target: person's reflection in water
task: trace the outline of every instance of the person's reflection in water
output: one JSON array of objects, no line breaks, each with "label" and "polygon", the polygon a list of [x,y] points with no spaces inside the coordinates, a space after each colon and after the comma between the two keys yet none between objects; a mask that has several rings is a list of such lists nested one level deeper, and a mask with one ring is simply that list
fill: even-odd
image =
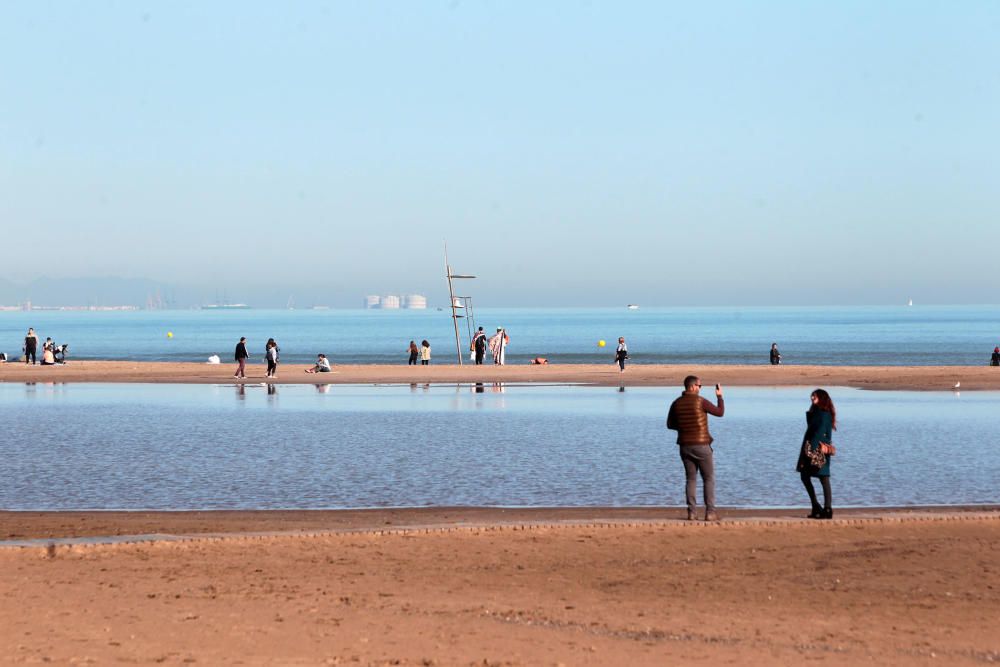
[{"label": "person's reflection in water", "polygon": [[409,385],[411,393],[415,393],[417,391],[417,387],[418,387],[417,383],[410,383]]},{"label": "person's reflection in water", "polygon": [[267,392],[268,396],[277,396],[277,386],[272,383],[267,383]]},{"label": "person's reflection in water", "polygon": [[483,383],[479,382],[478,381],[475,385],[474,390],[475,393],[483,393],[485,392],[485,388]]},{"label": "person's reflection in water", "polygon": [[492,391],[495,393],[505,393],[505,388],[504,383],[500,382],[494,382],[492,386]]},{"label": "person's reflection in water", "polygon": [[315,387],[318,393],[325,394],[329,393],[330,385],[326,383],[322,384],[316,384]]},{"label": "person's reflection in water", "polygon": [[623,385],[619,385],[618,390],[619,393],[624,393],[625,391],[625,386]]},{"label": "person's reflection in water", "polygon": [[246,396],[246,389],[244,384],[238,384],[234,386],[236,386],[237,396],[239,400],[245,400]]}]

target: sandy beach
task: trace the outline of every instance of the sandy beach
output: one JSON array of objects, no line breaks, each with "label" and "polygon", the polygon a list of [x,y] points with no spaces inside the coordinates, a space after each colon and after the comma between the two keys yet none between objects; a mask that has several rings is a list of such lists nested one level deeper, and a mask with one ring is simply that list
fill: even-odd
[{"label": "sandy beach", "polygon": [[[841,386],[877,390],[913,390],[950,391],[959,382],[963,391],[1000,390],[1000,369],[985,366],[862,366],[666,365],[632,365],[622,374],[615,365],[552,365],[464,366],[440,364],[428,366],[362,365],[335,366],[332,373],[309,374],[304,372],[308,365],[282,364],[277,381],[282,384],[336,383],[341,384],[523,382],[548,383],[579,383],[612,386],[679,386],[686,375],[697,374],[707,383],[721,383],[727,386]],[[73,361],[66,365],[44,367],[13,363],[0,364],[0,382],[132,382],[155,383],[232,383],[234,364],[211,365],[200,363],[105,361]],[[264,365],[248,365],[246,382],[266,381]]]},{"label": "sandy beach", "polygon": [[[834,664],[978,664],[1000,661],[995,619],[1000,617],[1000,507],[838,509],[834,521],[811,521],[799,510],[724,510],[721,524],[682,521],[683,508],[442,508],[328,511],[0,512],[0,663],[141,663],[441,665],[527,665],[798,664],[805,660]],[[278,383],[570,383],[677,387],[689,372],[728,386],[833,386],[940,391],[1000,389],[1000,371],[982,367],[633,366],[623,375],[610,366],[345,366],[323,375],[305,374],[301,365],[285,365],[279,371]],[[0,380],[7,382],[233,383],[232,365],[77,361],[61,367],[0,365]],[[264,382],[264,368],[252,366],[246,382]]]},{"label": "sandy beach", "polygon": [[1000,615],[1000,513],[996,510],[843,511],[832,521],[805,521],[799,512],[728,512],[721,525],[679,521],[680,510],[505,510],[457,509],[333,513],[0,513],[6,539],[140,531],[190,535],[185,540],[47,547],[45,539],[24,548],[0,548],[0,654],[5,662],[104,662],[243,664],[499,665],[617,664],[654,665],[679,663],[797,664],[807,660],[830,664],[980,664],[1000,660],[995,621]]}]

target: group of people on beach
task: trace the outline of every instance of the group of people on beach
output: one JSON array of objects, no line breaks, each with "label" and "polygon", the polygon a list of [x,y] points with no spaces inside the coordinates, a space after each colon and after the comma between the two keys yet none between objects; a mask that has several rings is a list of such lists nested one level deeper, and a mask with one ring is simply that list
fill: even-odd
[{"label": "group of people on beach", "polygon": [[[67,344],[58,345],[48,336],[42,345],[41,362],[38,361],[38,343],[39,337],[33,328],[28,328],[22,347],[22,359],[25,364],[48,366],[65,363],[65,357],[68,348]],[[7,358],[5,353],[0,353],[0,362],[6,362]]]},{"label": "group of people on beach", "polygon": [[[705,508],[704,520],[711,522],[720,520],[716,508],[713,438],[708,428],[708,415],[724,417],[725,404],[721,385],[715,384],[716,404],[699,395],[703,384],[698,376],[690,375],[684,379],[684,392],[671,404],[666,421],[666,428],[677,431],[677,443],[685,472],[686,483],[685,492],[688,520],[695,520],[697,507],[696,497],[697,479],[701,475]],[[836,429],[836,410],[832,399],[826,390],[817,387],[810,395],[810,406],[806,413],[806,430],[799,450],[796,469],[807,492],[811,505],[810,519],[832,519],[831,458],[836,452],[831,433]],[[819,478],[823,493],[823,505],[819,503],[812,478]]]},{"label": "group of people on beach", "polygon": [[409,343],[408,352],[409,354],[408,365],[417,365],[418,358],[421,365],[429,365],[431,358],[431,347],[429,341],[423,339],[419,348],[413,339]]},{"label": "group of people on beach", "polygon": [[[280,359],[280,348],[274,338],[269,338],[265,344],[264,357],[267,365],[266,378],[277,379],[277,370]],[[234,353],[234,360],[237,364],[234,374],[234,378],[242,379],[246,377],[246,365],[249,355],[246,345],[247,337],[241,337],[236,345]],[[325,354],[319,354],[313,367],[305,370],[306,373],[331,372],[331,366]]]},{"label": "group of people on beach", "polygon": [[[503,327],[498,327],[495,335],[488,339],[481,325],[470,340],[470,356],[476,365],[483,365],[487,348],[491,351],[495,365],[504,365],[506,360],[506,348],[511,339]],[[431,358],[431,345],[426,339],[421,342],[420,348],[416,345],[415,340],[410,340],[408,348],[408,365],[416,365],[418,358],[421,365],[429,365]]]}]

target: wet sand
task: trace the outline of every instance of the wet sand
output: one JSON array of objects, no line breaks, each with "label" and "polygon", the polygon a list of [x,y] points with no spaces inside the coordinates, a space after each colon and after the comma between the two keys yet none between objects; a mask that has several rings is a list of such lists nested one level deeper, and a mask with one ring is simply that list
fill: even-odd
[{"label": "wet sand", "polygon": [[67,535],[97,531],[203,532],[305,530],[308,534],[203,536],[185,541],[19,548],[0,548],[0,654],[5,662],[105,662],[243,664],[555,665],[560,664],[798,664],[806,660],[830,664],[981,664],[1000,660],[1000,637],[994,629],[1000,610],[1000,511],[932,510],[839,512],[835,521],[808,521],[798,512],[727,512],[722,524],[680,522],[676,509],[489,510],[459,508],[335,513],[3,513],[0,520],[5,535]]},{"label": "wet sand", "polygon": [[[615,365],[578,364],[538,366],[526,365],[486,366],[436,364],[431,366],[379,365],[334,366],[334,373],[306,374],[307,365],[281,364],[277,381],[282,384],[302,383],[375,384],[508,382],[579,383],[612,386],[679,386],[687,374],[699,375],[706,384],[721,383],[727,386],[840,386],[879,390],[917,390],[952,391],[956,383],[961,383],[961,390],[1000,390],[1000,369],[986,366],[793,366],[735,365],[632,365],[622,374]],[[0,382],[116,382],[216,384],[233,382],[234,363],[211,365],[199,363],[107,361],[72,361],[64,366],[42,367],[14,363],[0,364]],[[266,381],[264,365],[249,365],[246,382]]]}]

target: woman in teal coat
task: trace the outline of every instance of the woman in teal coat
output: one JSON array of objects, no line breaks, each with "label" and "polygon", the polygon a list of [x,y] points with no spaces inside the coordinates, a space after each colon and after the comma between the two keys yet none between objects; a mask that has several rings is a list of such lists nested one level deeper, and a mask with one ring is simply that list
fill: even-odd
[{"label": "woman in teal coat", "polygon": [[[836,412],[834,404],[828,393],[822,389],[816,389],[810,396],[812,405],[806,414],[807,426],[796,468],[809,495],[813,511],[808,517],[814,519],[833,519],[832,496],[830,481],[830,456],[826,455],[824,465],[817,467],[810,459],[807,453],[819,450],[821,443],[832,444],[832,431],[836,429]],[[818,477],[821,483],[824,497],[824,506],[819,505],[811,477]]]}]

